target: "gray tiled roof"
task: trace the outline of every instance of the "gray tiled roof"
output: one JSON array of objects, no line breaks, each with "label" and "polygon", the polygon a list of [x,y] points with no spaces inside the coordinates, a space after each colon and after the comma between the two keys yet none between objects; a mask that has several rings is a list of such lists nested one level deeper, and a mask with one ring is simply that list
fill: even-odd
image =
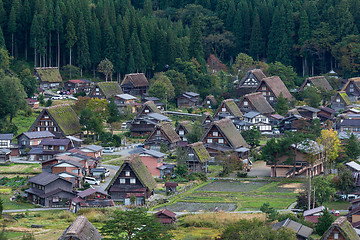
[{"label": "gray tiled roof", "polygon": [[0,140],[12,140],[13,138],[13,134],[0,134]]},{"label": "gray tiled roof", "polygon": [[256,111],[251,111],[245,114],[244,115],[245,118],[253,118],[261,114],[262,113],[260,113]]},{"label": "gray tiled roof", "polygon": [[43,138],[54,137],[56,136],[49,131],[36,131],[34,132],[24,132],[23,134],[30,139]]},{"label": "gray tiled roof", "polygon": [[93,151],[99,151],[103,149],[101,146],[95,145],[90,145],[82,147]]},{"label": "gray tiled roof", "polygon": [[40,144],[40,145],[44,145],[61,146],[68,145],[70,142],[70,140],[68,139],[43,139]]},{"label": "gray tiled roof", "polygon": [[30,178],[29,179],[28,181],[36,184],[43,185],[43,186],[48,184],[56,180],[61,178],[61,177],[55,174],[47,173],[48,172],[44,172]]}]

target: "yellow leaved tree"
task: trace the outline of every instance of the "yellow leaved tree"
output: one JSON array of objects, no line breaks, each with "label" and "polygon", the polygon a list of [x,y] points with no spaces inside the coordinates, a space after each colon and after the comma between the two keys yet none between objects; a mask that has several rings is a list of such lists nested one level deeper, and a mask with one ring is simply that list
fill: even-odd
[{"label": "yellow leaved tree", "polygon": [[324,168],[324,172],[325,176],[328,173],[329,167],[331,168],[333,161],[338,157],[340,148],[340,142],[339,137],[337,132],[332,129],[325,129],[321,131],[321,135],[318,137],[317,142],[323,146],[324,154],[323,164]]}]

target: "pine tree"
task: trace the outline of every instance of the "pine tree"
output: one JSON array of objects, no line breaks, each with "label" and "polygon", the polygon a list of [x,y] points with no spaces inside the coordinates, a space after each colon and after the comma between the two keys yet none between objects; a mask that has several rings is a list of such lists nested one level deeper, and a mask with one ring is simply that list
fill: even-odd
[{"label": "pine tree", "polygon": [[287,112],[288,112],[289,108],[287,101],[283,96],[281,92],[279,96],[277,99],[276,106],[275,104],[275,109],[277,113],[284,116]]},{"label": "pine tree", "polygon": [[61,52],[60,39],[60,35],[63,31],[63,23],[62,14],[60,8],[60,1],[56,1],[55,14],[54,19],[54,23],[57,36],[57,66],[59,69],[60,65],[60,58]]},{"label": "pine tree", "polygon": [[236,8],[235,5],[234,0],[230,0],[228,6],[228,8],[226,16],[225,25],[228,30],[231,30],[233,26],[234,18],[236,12]]},{"label": "pine tree", "polygon": [[95,71],[96,67],[101,60],[101,31],[100,27],[99,22],[96,16],[93,11],[92,16],[92,21],[90,25],[89,24],[90,29],[89,42],[89,46],[91,50],[90,53],[91,62],[93,70],[94,78],[95,76]]},{"label": "pine tree", "polygon": [[3,48],[5,49],[6,48],[5,41],[3,33],[1,26],[0,27],[0,49]]},{"label": "pine tree", "polygon": [[70,53],[69,54],[69,64],[72,65],[72,49],[77,40],[77,38],[75,30],[74,25],[71,19],[70,19],[67,24],[66,29],[66,47],[69,48]]},{"label": "pine tree", "polygon": [[197,15],[193,20],[191,25],[190,40],[189,53],[190,57],[193,57],[198,59],[203,58],[204,54],[202,42],[202,37],[203,39],[201,28],[200,18]]},{"label": "pine tree", "polygon": [[262,32],[259,15],[257,14],[256,13],[255,18],[253,24],[250,41],[250,47],[249,52],[251,56],[255,59],[259,60],[262,55],[264,52],[264,41],[262,36]]},{"label": "pine tree", "polygon": [[143,12],[144,10],[144,16],[152,16],[153,14],[153,10],[152,1],[150,0],[145,0],[144,5]]},{"label": "pine tree", "polygon": [[13,2],[12,0],[12,5],[9,17],[8,26],[8,31],[11,35],[11,55],[14,56],[14,48],[15,36],[14,36],[17,30],[18,19],[19,17],[20,4],[19,0],[14,0]]},{"label": "pine tree", "polygon": [[238,9],[235,15],[234,19],[233,28],[233,32],[236,38],[237,50],[237,52],[245,52],[245,39],[243,23],[242,18],[242,14],[240,9],[240,5],[239,3]]},{"label": "pine tree", "polygon": [[21,16],[22,22],[23,32],[25,36],[24,43],[25,47],[24,51],[25,59],[26,61],[28,58],[28,48],[29,34],[31,25],[32,17],[31,9],[30,5],[29,0],[24,0],[22,8],[22,18]]},{"label": "pine tree", "polygon": [[82,76],[82,72],[83,68],[88,68],[86,67],[90,66],[90,57],[88,41],[87,37],[85,24],[84,19],[82,14],[80,14],[79,22],[79,26],[78,35],[79,41],[77,41],[77,52],[78,50],[77,58],[78,66],[80,67],[81,71],[81,78]]},{"label": "pine tree", "polygon": [[279,60],[278,56],[280,49],[284,47],[282,44],[287,34],[286,33],[285,11],[283,7],[279,8],[281,9],[276,9],[273,17],[272,24],[270,29],[268,45],[267,52],[268,61],[271,62],[275,62],[273,61]]},{"label": "pine tree", "polygon": [[6,22],[7,16],[6,12],[4,8],[3,0],[0,0],[0,26],[4,26],[5,22]]}]

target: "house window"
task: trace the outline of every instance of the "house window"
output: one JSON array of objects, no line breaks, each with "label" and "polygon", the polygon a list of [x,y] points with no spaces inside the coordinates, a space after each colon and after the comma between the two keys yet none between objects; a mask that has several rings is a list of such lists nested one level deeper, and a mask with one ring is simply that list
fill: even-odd
[{"label": "house window", "polygon": [[263,92],[263,96],[266,96],[266,92]]},{"label": "house window", "polygon": [[21,141],[22,145],[26,145],[26,141],[22,141],[22,143]]},{"label": "house window", "polygon": [[125,184],[125,179],[124,178],[120,178],[120,184]]},{"label": "house window", "polygon": [[218,132],[213,132],[213,136],[218,136]]},{"label": "house window", "polygon": [[78,169],[74,169],[73,168],[72,173],[77,174],[78,174]]},{"label": "house window", "polygon": [[194,154],[188,154],[189,158],[189,160],[194,160]]},{"label": "house window", "polygon": [[144,110],[145,113],[149,113],[149,110],[147,109]]},{"label": "house window", "polygon": [[213,142],[212,139],[207,139],[207,143],[212,143]]},{"label": "house window", "polygon": [[130,171],[126,171],[125,174],[125,176],[130,176]]},{"label": "house window", "polygon": [[210,123],[210,120],[206,120],[205,123]]},{"label": "house window", "polygon": [[130,184],[135,184],[136,183],[136,179],[135,178],[131,178],[130,180]]},{"label": "house window", "polygon": [[336,98],[336,102],[339,103],[340,103],[340,98]]},{"label": "house window", "polygon": [[270,99],[269,97],[270,101],[274,101],[274,97],[270,97]]},{"label": "house window", "polygon": [[180,130],[179,133],[179,135],[184,135],[184,130]]},{"label": "house window", "polygon": [[156,134],[159,135],[161,134],[161,131],[159,130],[157,130]]},{"label": "house window", "polygon": [[210,101],[209,100],[205,103],[210,104]]},{"label": "house window", "polygon": [[306,85],[310,87],[310,83],[306,83],[308,84]]},{"label": "house window", "polygon": [[266,86],[262,86],[262,90],[265,91],[266,91]]},{"label": "house window", "polygon": [[53,131],[57,131],[57,129],[58,128],[54,127]]},{"label": "house window", "polygon": [[334,239],[339,239],[339,237],[338,233],[334,233]]},{"label": "house window", "polygon": [[45,114],[44,118],[47,119],[50,117],[46,115]]},{"label": "house window", "polygon": [[96,92],[100,91],[99,90],[99,88],[96,88]]},{"label": "house window", "polygon": [[226,108],[222,108],[222,112],[226,112]]},{"label": "house window", "polygon": [[244,106],[248,106],[248,101],[244,101]]},{"label": "house window", "polygon": [[59,150],[64,150],[66,148],[63,146],[59,146]]},{"label": "house window", "polygon": [[222,143],[224,143],[224,139],[218,139],[218,143],[224,144]]}]

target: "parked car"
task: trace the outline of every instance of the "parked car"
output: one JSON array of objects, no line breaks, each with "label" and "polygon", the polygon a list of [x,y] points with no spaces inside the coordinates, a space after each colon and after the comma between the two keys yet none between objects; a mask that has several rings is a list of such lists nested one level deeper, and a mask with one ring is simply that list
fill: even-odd
[{"label": "parked car", "polygon": [[89,183],[91,185],[100,185],[100,180],[95,179],[97,178],[91,177],[85,177],[84,180],[85,183]]},{"label": "parked car", "polygon": [[124,130],[127,128],[127,123],[125,122],[123,122],[121,126],[121,129]]},{"label": "parked car", "polygon": [[276,135],[280,134],[280,131],[278,129],[274,128],[273,130],[273,134]]},{"label": "parked car", "polygon": [[60,100],[64,98],[61,96],[54,96],[50,98],[52,99],[50,100]]},{"label": "parked car", "polygon": [[112,147],[104,147],[103,152],[104,153],[113,153],[114,152],[114,148]]}]

